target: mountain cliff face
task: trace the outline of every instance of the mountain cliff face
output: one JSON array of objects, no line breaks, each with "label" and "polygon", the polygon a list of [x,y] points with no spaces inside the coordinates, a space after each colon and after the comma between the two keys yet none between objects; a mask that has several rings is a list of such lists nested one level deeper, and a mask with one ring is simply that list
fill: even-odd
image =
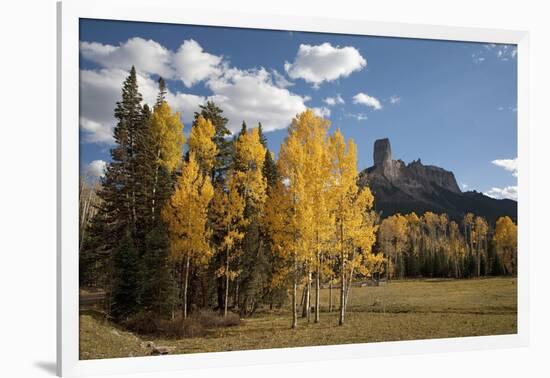
[{"label": "mountain cliff face", "polygon": [[405,214],[413,211],[420,215],[427,211],[438,213],[446,213],[455,220],[459,220],[468,212],[485,217],[488,221],[493,222],[500,216],[509,215],[515,222],[517,217],[517,202],[510,200],[497,200],[474,191],[463,193],[460,189],[453,173],[442,168],[429,165],[423,165],[419,159],[407,164],[400,160],[393,160],[390,143],[388,139],[375,140],[374,149],[374,165],[361,172],[359,178],[359,186],[369,186],[375,197],[375,208],[384,217],[397,213]]}]

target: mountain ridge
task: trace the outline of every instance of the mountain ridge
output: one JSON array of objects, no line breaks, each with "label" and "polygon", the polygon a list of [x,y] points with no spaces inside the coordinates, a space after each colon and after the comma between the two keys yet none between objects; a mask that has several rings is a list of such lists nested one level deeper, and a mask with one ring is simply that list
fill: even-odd
[{"label": "mountain ridge", "polygon": [[462,192],[457,183],[454,173],[443,168],[432,165],[424,165],[419,158],[406,165],[402,160],[393,160],[389,138],[375,140],[374,147],[374,165],[363,170],[359,175],[359,187],[369,186],[375,197],[375,210],[379,212],[383,218],[398,213],[406,214],[414,211],[420,215],[428,211],[436,213],[447,213],[453,220],[460,220],[466,213],[471,212],[477,215],[482,216],[493,224],[499,216],[509,216],[517,222],[517,202],[509,199],[495,199],[475,191]]}]

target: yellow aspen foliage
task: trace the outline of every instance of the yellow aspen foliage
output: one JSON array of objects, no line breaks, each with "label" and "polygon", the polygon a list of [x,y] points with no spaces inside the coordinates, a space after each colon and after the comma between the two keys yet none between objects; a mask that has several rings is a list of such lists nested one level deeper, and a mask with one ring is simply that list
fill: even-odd
[{"label": "yellow aspen foliage", "polygon": [[368,278],[372,278],[376,274],[380,275],[384,272],[386,261],[382,253],[371,253],[366,255],[364,259],[357,269],[359,274],[360,274],[364,277]]},{"label": "yellow aspen foliage", "polygon": [[517,226],[510,217],[507,216],[497,219],[493,240],[497,253],[501,260],[505,271],[509,274],[515,274],[517,269]]},{"label": "yellow aspen foliage", "polygon": [[[304,158],[301,170],[307,179],[304,185],[303,207],[307,207],[309,222],[303,225],[301,233],[305,267],[307,290],[306,302],[310,299],[309,292],[311,284],[311,274],[314,270],[316,274],[315,322],[319,322],[320,287],[322,255],[328,246],[328,242],[333,234],[333,214],[331,210],[330,187],[330,180],[331,168],[328,147],[328,129],[330,125],[329,121],[314,114],[313,110],[309,109],[294,118],[289,129],[289,134],[302,146]],[[306,304],[306,313],[309,317],[309,310],[311,306]]]},{"label": "yellow aspen foliage", "polygon": [[151,116],[151,128],[157,156],[157,163],[165,167],[169,172],[173,172],[177,168],[181,161],[183,144],[185,139],[183,132],[184,126],[180,119],[180,114],[177,112],[173,112],[167,102],[163,101],[160,105],[156,106]]},{"label": "yellow aspen foliage", "polygon": [[408,234],[407,236],[409,244],[409,253],[414,256],[418,256],[420,252],[421,245],[422,231],[422,224],[421,220],[415,212],[413,212],[406,215],[405,216],[408,226]]},{"label": "yellow aspen foliage", "polygon": [[194,155],[203,173],[209,174],[214,166],[217,153],[217,147],[213,140],[216,131],[211,121],[204,118],[201,114],[198,118],[195,125],[191,129],[188,142],[189,148],[189,153]]},{"label": "yellow aspen foliage", "polygon": [[440,227],[440,220],[439,215],[429,211],[424,213],[422,217],[422,221],[426,229],[427,233],[425,236],[424,243],[428,252],[435,254],[437,250],[438,246],[438,231]]},{"label": "yellow aspen foliage", "polygon": [[476,262],[477,276],[479,277],[481,274],[481,260],[482,256],[486,256],[487,252],[487,241],[488,225],[485,219],[481,217],[476,216],[474,220],[474,229],[473,236],[475,237],[476,255]]},{"label": "yellow aspen foliage", "polygon": [[375,198],[367,187],[360,191],[357,185],[358,172],[357,167],[357,155],[355,143],[351,140],[346,143],[341,132],[337,130],[329,139],[329,149],[331,165],[331,173],[330,182],[335,221],[335,233],[336,249],[339,253],[340,263],[341,288],[340,295],[340,311],[339,324],[343,325],[345,314],[345,299],[348,292],[346,286],[351,287],[353,272],[358,262],[356,253],[358,249],[363,250],[363,258],[372,252],[372,246],[375,240],[375,233],[376,229],[370,217],[370,212]]},{"label": "yellow aspen foliage", "polygon": [[239,136],[235,144],[235,167],[234,171],[235,177],[239,184],[246,202],[257,209],[262,206],[265,201],[266,197],[267,182],[263,175],[262,171],[266,153],[266,148],[262,145],[259,134],[258,128],[254,128]]},{"label": "yellow aspen foliage", "polygon": [[271,191],[266,203],[264,217],[264,223],[270,234],[270,238],[273,252],[277,254],[283,262],[284,269],[277,270],[271,284],[273,288],[281,287],[292,273],[295,254],[295,241],[299,232],[295,214],[295,209],[291,202],[290,189],[287,182],[283,182],[279,181]]},{"label": "yellow aspen foliage", "polygon": [[221,186],[216,187],[214,198],[211,204],[210,212],[212,215],[211,219],[218,231],[217,233],[222,236],[222,241],[218,246],[220,254],[224,255],[224,263],[216,272],[218,277],[225,277],[225,301],[224,316],[227,316],[229,297],[229,281],[236,279],[240,271],[233,268],[232,264],[238,256],[238,252],[237,247],[245,235],[242,230],[248,223],[244,216],[245,206],[245,202],[238,189],[238,184],[233,173],[228,180],[226,190]]},{"label": "yellow aspen foliage", "polygon": [[466,253],[467,247],[462,238],[460,232],[459,225],[454,221],[449,222],[449,251],[451,259],[454,269],[454,274],[455,278],[461,277],[461,262],[464,257]]},{"label": "yellow aspen foliage", "polygon": [[464,231],[465,238],[469,249],[469,253],[473,253],[473,243],[474,239],[472,234],[473,232],[474,218],[474,214],[470,213],[466,213],[463,219]]},{"label": "yellow aspen foliage", "polygon": [[175,191],[162,211],[161,215],[168,228],[170,240],[171,257],[174,261],[183,263],[185,271],[184,282],[182,282],[184,288],[183,303],[183,317],[187,318],[187,292],[190,263],[199,266],[207,265],[213,253],[209,243],[211,232],[208,227],[207,223],[208,207],[214,193],[209,177],[202,174],[193,154],[191,154],[188,162],[184,164],[181,175],[177,179]]},{"label": "yellow aspen foliage", "polygon": [[266,221],[272,235],[273,250],[277,252],[289,265],[292,278],[292,329],[297,327],[296,301],[299,270],[311,251],[309,243],[311,239],[309,226],[312,219],[311,207],[307,199],[306,184],[307,177],[304,169],[306,158],[304,147],[299,138],[295,129],[291,128],[287,137],[281,146],[277,163],[277,170],[280,177],[280,181],[271,194],[270,203],[267,207]]},{"label": "yellow aspen foliage", "polygon": [[388,259],[388,274],[391,279],[394,271],[393,266],[398,263],[403,253],[407,243],[408,227],[408,219],[400,214],[395,214],[383,220],[379,229],[379,243],[382,250]]}]

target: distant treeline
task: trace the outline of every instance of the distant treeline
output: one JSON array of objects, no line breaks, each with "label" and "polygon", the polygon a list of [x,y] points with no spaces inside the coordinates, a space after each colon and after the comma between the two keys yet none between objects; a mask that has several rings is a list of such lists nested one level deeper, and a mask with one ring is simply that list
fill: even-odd
[{"label": "distant treeline", "polygon": [[354,280],[367,279],[417,277],[476,277],[484,275],[516,274],[517,228],[508,217],[500,218],[494,226],[468,213],[461,224],[449,220],[445,214],[395,215],[381,221],[372,209],[375,199],[369,189],[358,187],[357,153],[354,141],[345,139],[339,129],[329,135],[329,122],[308,109],[294,118],[275,162],[260,124],[251,129],[243,122],[241,131],[232,137],[222,110],[210,100],[197,111],[186,142],[180,117],[167,103],[165,82],[160,78],[158,99],[152,108],[142,104],[134,68],[123,84],[121,100],[115,106],[114,146],[104,175],[98,183],[82,178],[80,196],[80,286],[103,288],[107,295],[106,311],[116,320],[124,321],[146,313],[158,318],[174,318],[179,311],[184,319],[196,309],[211,308],[226,316],[230,310],[249,317],[261,306],[280,306],[291,303],[292,327],[297,327],[299,287],[303,288],[302,315],[316,322],[320,321],[319,291],[322,285],[339,288],[339,322],[344,324],[346,304]]}]

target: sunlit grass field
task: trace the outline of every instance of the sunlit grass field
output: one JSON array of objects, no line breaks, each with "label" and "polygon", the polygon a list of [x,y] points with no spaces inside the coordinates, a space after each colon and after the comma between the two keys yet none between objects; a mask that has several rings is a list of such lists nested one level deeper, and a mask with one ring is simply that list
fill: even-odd
[{"label": "sunlit grass field", "polygon": [[258,311],[253,318],[244,319],[240,326],[212,329],[203,337],[179,339],[155,339],[137,336],[115,327],[96,316],[85,314],[80,315],[80,359],[89,359],[149,355],[151,351],[146,345],[146,341],[152,341],[157,345],[172,347],[174,353],[191,353],[340,344],[489,335],[512,334],[517,333],[517,283],[515,278],[489,278],[476,280],[425,280],[395,281],[381,287],[354,287],[351,292],[344,326],[338,326],[338,290],[333,290],[334,312],[328,312],[329,290],[324,288],[321,293],[321,322],[316,324],[300,317],[298,329],[290,329],[291,315],[288,308]]}]

